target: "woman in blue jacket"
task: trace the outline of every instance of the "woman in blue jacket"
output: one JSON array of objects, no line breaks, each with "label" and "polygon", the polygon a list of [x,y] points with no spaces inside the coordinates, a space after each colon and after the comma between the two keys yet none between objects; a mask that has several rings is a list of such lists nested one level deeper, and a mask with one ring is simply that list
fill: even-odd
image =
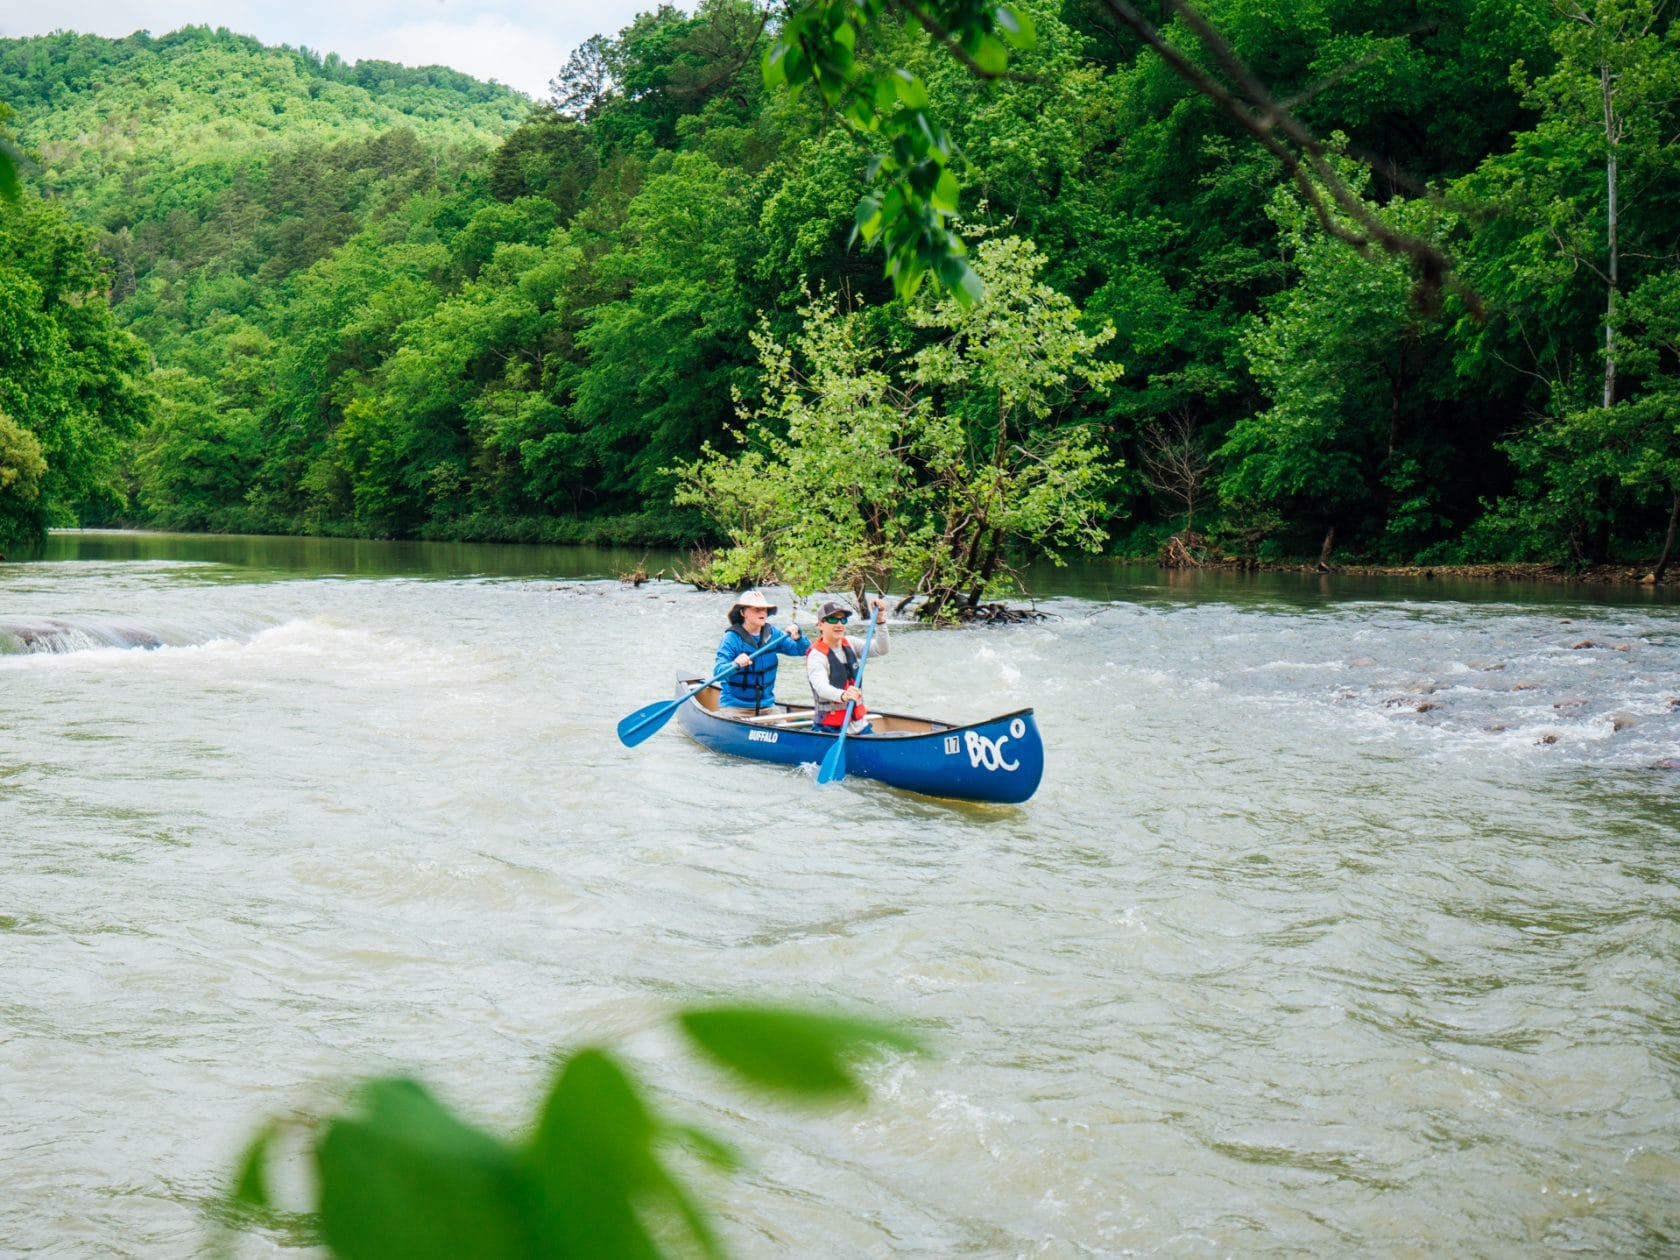
[{"label": "woman in blue jacket", "polygon": [[757,588],[741,592],[729,611],[730,628],[723,635],[717,651],[714,673],[721,672],[732,663],[737,667],[721,679],[718,713],[731,717],[750,717],[776,709],[775,688],[779,656],[803,657],[807,650],[797,623],[790,625],[787,635],[775,649],[753,658],[751,654],[772,640],[779,633],[767,621],[777,610]]}]

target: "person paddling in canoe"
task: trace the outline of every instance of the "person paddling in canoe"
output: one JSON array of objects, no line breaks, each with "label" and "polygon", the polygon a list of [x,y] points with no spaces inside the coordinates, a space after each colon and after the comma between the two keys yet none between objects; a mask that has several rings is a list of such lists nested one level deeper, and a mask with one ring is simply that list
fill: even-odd
[{"label": "person paddling in canoe", "polygon": [[714,674],[733,664],[735,668],[721,679],[718,714],[739,719],[776,711],[775,688],[779,656],[803,656],[807,649],[797,622],[791,624],[778,647],[755,658],[752,654],[781,634],[767,620],[778,611],[758,589],[748,589],[738,596],[727,614],[730,626],[724,633],[717,650]]},{"label": "person paddling in canoe", "polygon": [[[811,646],[806,658],[807,675],[815,700],[815,728],[838,732],[844,720],[847,702],[855,701],[852,724],[847,728],[847,735],[867,734],[871,728],[856,679],[865,639],[847,637],[846,630],[851,613],[845,604],[830,600],[821,607],[818,622],[820,637]],[[872,657],[887,654],[889,647],[882,600],[872,601],[876,626],[870,653]]]}]

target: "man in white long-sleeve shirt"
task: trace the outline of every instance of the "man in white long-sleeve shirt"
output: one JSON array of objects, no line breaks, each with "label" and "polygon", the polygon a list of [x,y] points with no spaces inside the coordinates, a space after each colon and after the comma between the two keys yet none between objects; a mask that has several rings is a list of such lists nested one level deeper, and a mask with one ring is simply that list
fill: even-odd
[{"label": "man in white long-sleeve shirt", "polygon": [[[815,727],[838,731],[844,720],[846,703],[854,701],[853,720],[847,731],[848,735],[866,734],[870,726],[856,679],[866,639],[846,637],[846,626],[852,612],[837,600],[824,603],[818,615],[819,634],[806,656],[807,675],[815,700]],[[869,649],[871,655],[886,655],[889,649],[889,635],[884,620],[884,604],[876,598],[872,603],[876,625],[874,637]]]}]

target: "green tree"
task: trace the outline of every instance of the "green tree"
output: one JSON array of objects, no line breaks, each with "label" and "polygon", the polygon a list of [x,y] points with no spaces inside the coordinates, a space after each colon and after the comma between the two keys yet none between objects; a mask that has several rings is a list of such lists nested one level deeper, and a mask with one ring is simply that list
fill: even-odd
[{"label": "green tree", "polygon": [[497,198],[509,202],[525,196],[542,196],[555,203],[561,222],[568,222],[578,210],[599,170],[599,156],[586,127],[553,109],[539,108],[496,151],[491,162],[490,189]]},{"label": "green tree", "polygon": [[[1271,300],[1243,338],[1248,368],[1270,405],[1235,424],[1217,455],[1225,467],[1218,484],[1222,498],[1278,510],[1321,535],[1320,560],[1327,565],[1338,529],[1344,542],[1377,549],[1385,558],[1406,560],[1441,533],[1440,487],[1429,471],[1448,437],[1431,424],[1437,392],[1447,380],[1445,335],[1440,320],[1417,308],[1407,267],[1395,256],[1362,257],[1320,230],[1316,220],[1291,190],[1279,189],[1270,208],[1295,282]],[[1395,201],[1383,212],[1411,236],[1440,237],[1448,226],[1428,203]]]},{"label": "green tree", "polygon": [[182,529],[218,529],[235,522],[259,458],[257,420],[249,409],[225,407],[213,383],[176,367],[155,372],[149,381],[158,398],[156,415],[138,439],[134,461],[139,505],[159,521]]},{"label": "green tree", "polygon": [[8,121],[14,112],[11,106],[0,99],[0,202],[15,203],[20,195],[20,187],[17,171],[17,161],[20,156],[8,125]]},{"label": "green tree", "polygon": [[[856,210],[854,233],[868,243],[881,239],[886,255],[886,271],[900,297],[914,296],[929,271],[950,291],[969,301],[978,294],[978,282],[965,257],[964,241],[951,229],[960,196],[955,143],[932,108],[924,79],[908,66],[860,58],[859,52],[886,22],[887,0],[805,0],[791,8],[763,58],[763,82],[772,89],[784,86],[797,93],[809,84],[838,122],[873,146],[867,174],[872,186]],[[1033,24],[1021,7],[958,0],[903,7],[902,12],[977,74],[991,79],[1007,73],[1009,46],[1030,47],[1035,39]]]},{"label": "green tree", "polygon": [[16,542],[33,542],[45,532],[46,518],[41,499],[41,484],[48,468],[40,445],[32,433],[20,426],[4,413],[0,411],[0,546]]},{"label": "green tree", "polygon": [[[1231,446],[1222,475],[1244,466],[1246,508],[1284,515],[1276,545],[1308,547],[1336,519],[1344,544],[1369,555],[1454,554],[1449,532],[1494,500],[1463,552],[1591,556],[1613,524],[1618,547],[1656,550],[1672,503],[1650,424],[1633,420],[1672,372],[1664,354],[1642,355],[1635,296],[1674,262],[1673,109],[1657,88],[1673,62],[1671,21],[1660,13],[1644,39],[1604,40],[1636,0],[1555,10],[1549,0],[1309,0],[1285,10],[1268,0],[1163,0],[1144,20],[1127,0],[795,4],[774,12],[742,0],[709,0],[691,14],[669,5],[587,45],[563,75],[565,115],[446,71],[341,61],[204,28],[119,40],[63,35],[0,42],[0,98],[14,103],[31,181],[87,226],[108,265],[94,284],[159,362],[209,383],[209,398],[161,376],[169,416],[138,446],[8,403],[47,460],[42,519],[110,515],[115,495],[55,491],[69,446],[111,470],[95,482],[151,486],[138,508],[163,522],[169,485],[230,527],[494,537],[686,537],[695,515],[667,510],[672,484],[658,469],[688,460],[731,422],[730,390],[751,385],[754,326],[786,339],[811,288],[860,303],[860,345],[877,345],[892,387],[924,398],[937,388],[908,379],[913,353],[949,331],[911,324],[891,295],[924,268],[948,266],[954,213],[1032,240],[1046,261],[1039,277],[1116,335],[1101,353],[1128,364],[1125,380],[1068,402],[1056,416],[1099,444],[1102,466],[1137,465],[1170,431],[1188,452]],[[1101,492],[1105,519],[1136,521],[1120,548],[1153,553],[1177,502],[1145,477],[1119,476]],[[193,488],[211,413],[255,418],[261,464],[230,458],[213,495]],[[1450,243],[1480,295],[1447,299],[1460,321],[1447,337],[1428,319]],[[11,332],[34,345],[92,313],[61,303],[38,325],[28,297]],[[1451,233],[1442,232],[1409,175],[1450,185]],[[848,235],[878,228],[899,256],[891,279]],[[1265,213],[1280,185],[1294,187],[1299,245]],[[1618,191],[1614,301],[1607,201],[1612,148]],[[45,254],[20,268],[50,306],[51,264]],[[1217,532],[1237,505],[1203,501],[1196,523]],[[1343,131],[1370,178],[1315,137]],[[1289,446],[1279,407],[1323,440]],[[800,94],[767,90],[761,52],[771,61]],[[32,352],[21,374],[73,361]],[[1337,263],[1334,241],[1371,261]]]},{"label": "green tree", "polygon": [[547,199],[534,196],[523,196],[506,203],[494,203],[481,207],[450,241],[449,249],[457,267],[466,280],[477,278],[481,268],[490,261],[500,246],[516,243],[542,244],[557,225],[558,215],[555,205]]},{"label": "green tree", "polygon": [[914,458],[923,466],[937,516],[937,532],[928,538],[916,586],[933,616],[976,606],[987,592],[1013,589],[1008,562],[1014,554],[1060,562],[1065,551],[1099,551],[1106,540],[1104,497],[1119,469],[1105,461],[1092,427],[1065,414],[1082,388],[1102,391],[1123,373],[1120,364],[1100,360],[1100,349],[1115,336],[1111,325],[1091,334],[1082,328],[1078,308],[1039,278],[1046,261],[1030,241],[1010,237],[984,240],[974,266],[986,291],[972,304],[951,297],[911,310],[911,322],[942,338],[916,355],[910,379],[931,391],[932,415],[916,444]]},{"label": "green tree", "polygon": [[[84,515],[112,510],[123,502],[119,463],[124,444],[148,418],[149,399],[140,381],[145,365],[144,346],[114,324],[103,296],[104,278],[84,231],[72,226],[60,208],[26,197],[0,220],[0,411],[31,438],[45,467],[37,477],[17,476],[38,486],[27,516],[36,535],[49,525],[74,523]],[[11,439],[15,470],[35,466],[22,439]]]},{"label": "green tree", "polygon": [[[1518,471],[1518,489],[1481,523],[1472,537],[1478,546],[1549,559],[1561,526],[1589,519],[1610,488],[1624,507],[1641,512],[1654,525],[1650,536],[1634,536],[1628,542],[1641,547],[1652,544],[1657,557],[1650,573],[1654,582],[1663,583],[1680,533],[1680,272],[1655,273],[1629,295],[1622,309],[1620,352],[1626,377],[1640,386],[1608,407],[1587,403],[1532,428],[1503,446]],[[1581,559],[1579,533],[1565,536]]]},{"label": "green tree", "polygon": [[1651,275],[1630,294],[1625,310],[1628,337],[1624,349],[1625,364],[1646,386],[1635,402],[1627,405],[1636,427],[1636,453],[1621,472],[1622,483],[1637,493],[1669,498],[1669,511],[1660,553],[1653,570],[1654,582],[1662,583],[1680,537],[1680,271],[1670,270]]},{"label": "green tree", "polygon": [[984,596],[1013,589],[1011,560],[1099,549],[1105,539],[1103,494],[1115,474],[1088,428],[1061,415],[1080,387],[1104,389],[1122,370],[1096,356],[1113,331],[1085,332],[1074,304],[1039,279],[1045,260],[1028,241],[1005,237],[982,242],[974,266],[984,288],[978,300],[965,303],[948,296],[913,309],[911,322],[939,338],[901,365],[885,363],[859,310],[840,315],[827,300],[814,301],[802,313],[804,325],[791,345],[781,345],[763,328],[753,337],[761,355],[764,403],[741,411],[747,425],[738,454],[715,449],[680,467],[679,501],[706,509],[731,543],[713,562],[710,577],[721,584],[775,572],[800,590],[907,583],[926,617],[940,619],[974,608]]},{"label": "green tree", "polygon": [[[350,404],[368,390],[378,369],[397,348],[405,324],[424,318],[443,299],[442,279],[452,271],[447,248],[438,242],[384,244],[378,230],[364,230],[357,238],[295,279],[269,320],[278,349],[272,369],[273,391],[260,413],[263,458],[249,497],[260,513],[289,527],[292,521],[319,528],[351,520],[356,512],[349,479],[330,443]],[[374,517],[371,528],[390,528]]]},{"label": "green tree", "polygon": [[1680,31],[1670,28],[1670,39],[1663,38],[1662,0],[1567,0],[1553,43],[1560,57],[1556,70],[1531,84],[1527,102],[1570,126],[1575,138],[1601,159],[1604,196],[1587,214],[1581,206],[1572,207],[1568,233],[1556,237],[1563,252],[1595,273],[1603,286],[1603,364],[1601,406],[1608,408],[1615,404],[1622,266],[1622,217],[1629,194],[1623,179],[1623,162],[1631,163],[1636,189],[1642,176],[1673,169],[1680,154],[1680,137],[1672,128],[1680,98]]},{"label": "green tree", "polygon": [[[856,225],[864,240],[884,239],[888,274],[901,294],[911,294],[929,270],[950,290],[972,296],[975,285],[949,221],[958,209],[957,150],[929,103],[923,80],[908,67],[858,57],[858,50],[884,26],[888,12],[918,26],[972,73],[989,82],[1011,77],[1009,45],[1025,49],[1035,44],[1035,28],[1025,9],[984,0],[926,0],[890,5],[884,0],[802,0],[792,8],[766,55],[763,75],[768,86],[813,87],[841,123],[877,141],[868,174],[875,187],[858,207]],[[1420,290],[1434,300],[1446,280],[1447,260],[1436,246],[1398,231],[1367,208],[1295,109],[1263,80],[1213,22],[1188,0],[1162,0],[1162,27],[1148,20],[1127,0],[1102,0],[1113,20],[1155,53],[1169,70],[1269,154],[1301,194],[1327,232],[1362,254],[1376,249],[1403,257],[1415,268]],[[1301,48],[1301,24],[1282,21],[1273,7],[1232,2],[1230,24],[1286,27]]]},{"label": "green tree", "polygon": [[691,16],[668,2],[641,13],[612,40],[597,36],[581,45],[551,87],[551,104],[564,115],[587,122],[605,151],[677,147],[682,122],[704,109],[708,103],[724,94],[738,96],[744,105],[753,94],[741,84],[746,70],[755,62],[769,12],[746,0],[702,0]]},{"label": "green tree", "polygon": [[782,578],[801,591],[882,586],[907,568],[918,543],[926,499],[908,455],[921,410],[887,369],[862,308],[842,313],[825,294],[801,309],[801,325],[788,343],[779,341],[764,322],[750,335],[760,359],[762,403],[739,405],[744,428],[733,435],[738,451],[706,445],[699,459],[677,465],[677,503],[704,510],[728,544],[697,577],[722,586]]},{"label": "green tree", "polygon": [[[1562,8],[1551,38],[1556,63],[1549,72],[1533,78],[1519,61],[1512,75],[1540,120],[1506,153],[1491,157],[1455,188],[1488,221],[1466,244],[1472,281],[1487,299],[1491,317],[1481,327],[1467,325],[1465,367],[1484,376],[1518,370],[1532,383],[1527,402],[1539,418],[1506,446],[1523,482],[1480,532],[1547,554],[1565,548],[1579,562],[1607,560],[1619,507],[1635,506],[1618,489],[1624,479],[1608,468],[1593,433],[1617,421],[1586,414],[1592,406],[1606,411],[1641,390],[1641,380],[1625,380],[1622,306],[1629,290],[1680,262],[1674,243],[1680,228],[1680,208],[1669,191],[1680,156],[1680,32],[1654,0],[1572,1]],[[1581,461],[1600,466],[1598,475],[1586,476]]]},{"label": "green tree", "polygon": [[703,154],[685,152],[650,176],[627,210],[624,247],[598,260],[596,282],[619,295],[586,310],[576,343],[584,355],[572,383],[571,424],[578,445],[599,472],[599,491],[622,502],[653,499],[669,491],[662,470],[720,433],[728,417],[731,386],[746,383],[746,349],[755,305],[744,288],[740,260],[751,256],[752,212],[744,179]]},{"label": "green tree", "polygon": [[546,316],[517,279],[542,254],[535,247],[516,243],[502,245],[477,281],[423,315],[410,317],[395,334],[398,343],[348,402],[330,443],[331,457],[349,478],[356,521],[380,532],[412,533],[424,524],[459,517],[495,497],[490,483],[497,479],[498,431],[487,432],[483,417],[509,392],[524,394],[538,369]]}]

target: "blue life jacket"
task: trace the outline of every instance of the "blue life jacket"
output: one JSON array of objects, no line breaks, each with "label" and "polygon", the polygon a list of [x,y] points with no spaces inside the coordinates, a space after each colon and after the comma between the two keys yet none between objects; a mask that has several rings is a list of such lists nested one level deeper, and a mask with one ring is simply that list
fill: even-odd
[{"label": "blue life jacket", "polygon": [[[775,689],[779,655],[804,656],[807,647],[803,640],[789,637],[771,651],[759,656],[744,668],[733,669],[720,680],[719,706],[727,708],[764,708],[776,704]],[[755,641],[739,627],[732,627],[725,632],[718,648],[714,673],[731,664],[737,655],[753,653],[781,632],[768,623]]]}]

